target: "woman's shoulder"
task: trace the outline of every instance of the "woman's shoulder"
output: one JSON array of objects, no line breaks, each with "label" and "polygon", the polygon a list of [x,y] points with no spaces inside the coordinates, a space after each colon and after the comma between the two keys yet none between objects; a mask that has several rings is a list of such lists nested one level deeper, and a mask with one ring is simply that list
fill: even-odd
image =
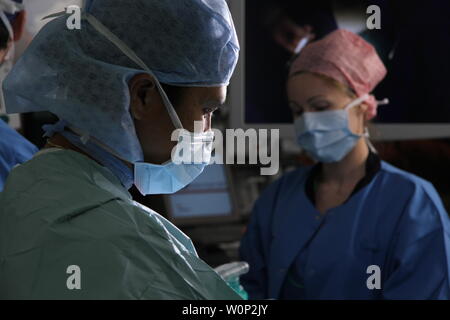
[{"label": "woman's shoulder", "polygon": [[438,211],[445,212],[442,202],[438,193],[432,183],[423,178],[394,166],[382,160],[380,172],[386,183],[384,185],[390,189],[390,192],[400,192],[412,201],[414,199],[420,199],[430,204]]},{"label": "woman's shoulder", "polygon": [[408,186],[415,189],[420,189],[429,192],[437,192],[431,182],[414,174],[396,167],[395,166],[384,161],[381,161],[381,166],[380,171],[383,176],[387,179],[391,180],[396,183],[396,186],[401,187]]}]

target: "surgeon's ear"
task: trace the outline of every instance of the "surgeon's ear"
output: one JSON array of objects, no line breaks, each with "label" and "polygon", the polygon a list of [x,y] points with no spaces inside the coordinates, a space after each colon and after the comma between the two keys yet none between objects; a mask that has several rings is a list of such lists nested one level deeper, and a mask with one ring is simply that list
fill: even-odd
[{"label": "surgeon's ear", "polygon": [[151,107],[152,102],[154,103],[159,96],[156,86],[155,82],[151,76],[146,74],[140,74],[135,76],[131,79],[129,83],[130,95],[130,110],[132,115],[134,119],[138,120],[142,120],[148,118],[149,114],[152,112]]}]

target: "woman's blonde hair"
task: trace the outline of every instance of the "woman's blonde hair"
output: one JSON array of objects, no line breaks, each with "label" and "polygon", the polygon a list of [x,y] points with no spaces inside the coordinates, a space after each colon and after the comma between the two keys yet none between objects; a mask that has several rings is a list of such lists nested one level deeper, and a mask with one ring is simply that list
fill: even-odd
[{"label": "woman's blonde hair", "polygon": [[357,94],[356,93],[353,89],[342,83],[328,76],[319,73],[307,71],[300,71],[290,75],[289,79],[295,76],[302,74],[310,74],[318,77],[326,82],[327,84],[340,90],[351,98],[357,98]]}]

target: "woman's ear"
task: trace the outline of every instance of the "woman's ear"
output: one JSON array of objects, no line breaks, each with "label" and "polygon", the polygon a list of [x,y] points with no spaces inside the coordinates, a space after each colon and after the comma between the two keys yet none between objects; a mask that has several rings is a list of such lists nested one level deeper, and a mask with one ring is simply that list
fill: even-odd
[{"label": "woman's ear", "polygon": [[154,79],[150,75],[146,74],[138,74],[131,79],[129,83],[130,97],[130,111],[134,119],[139,120],[146,118],[151,111],[151,105],[154,99],[154,95],[157,90]]},{"label": "woman's ear", "polygon": [[361,105],[361,111],[363,114],[364,124],[367,128],[367,125],[373,117],[371,116],[370,107],[366,102],[363,102]]},{"label": "woman's ear", "polygon": [[20,11],[12,23],[12,27],[13,31],[14,39],[15,42],[20,41],[24,33],[25,26],[26,20],[26,11]]},{"label": "woman's ear", "polygon": [[365,116],[366,115],[369,108],[369,105],[367,103],[363,102],[362,104],[361,102],[360,109],[359,107],[361,114],[362,112]]}]

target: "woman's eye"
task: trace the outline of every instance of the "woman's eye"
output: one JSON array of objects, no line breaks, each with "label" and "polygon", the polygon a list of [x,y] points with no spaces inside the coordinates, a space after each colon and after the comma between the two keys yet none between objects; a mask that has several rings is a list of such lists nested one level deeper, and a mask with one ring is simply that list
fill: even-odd
[{"label": "woman's eye", "polygon": [[328,109],[329,107],[330,109],[330,104],[325,102],[323,103],[314,104],[313,106],[312,106],[314,110],[319,111],[323,111]]}]

